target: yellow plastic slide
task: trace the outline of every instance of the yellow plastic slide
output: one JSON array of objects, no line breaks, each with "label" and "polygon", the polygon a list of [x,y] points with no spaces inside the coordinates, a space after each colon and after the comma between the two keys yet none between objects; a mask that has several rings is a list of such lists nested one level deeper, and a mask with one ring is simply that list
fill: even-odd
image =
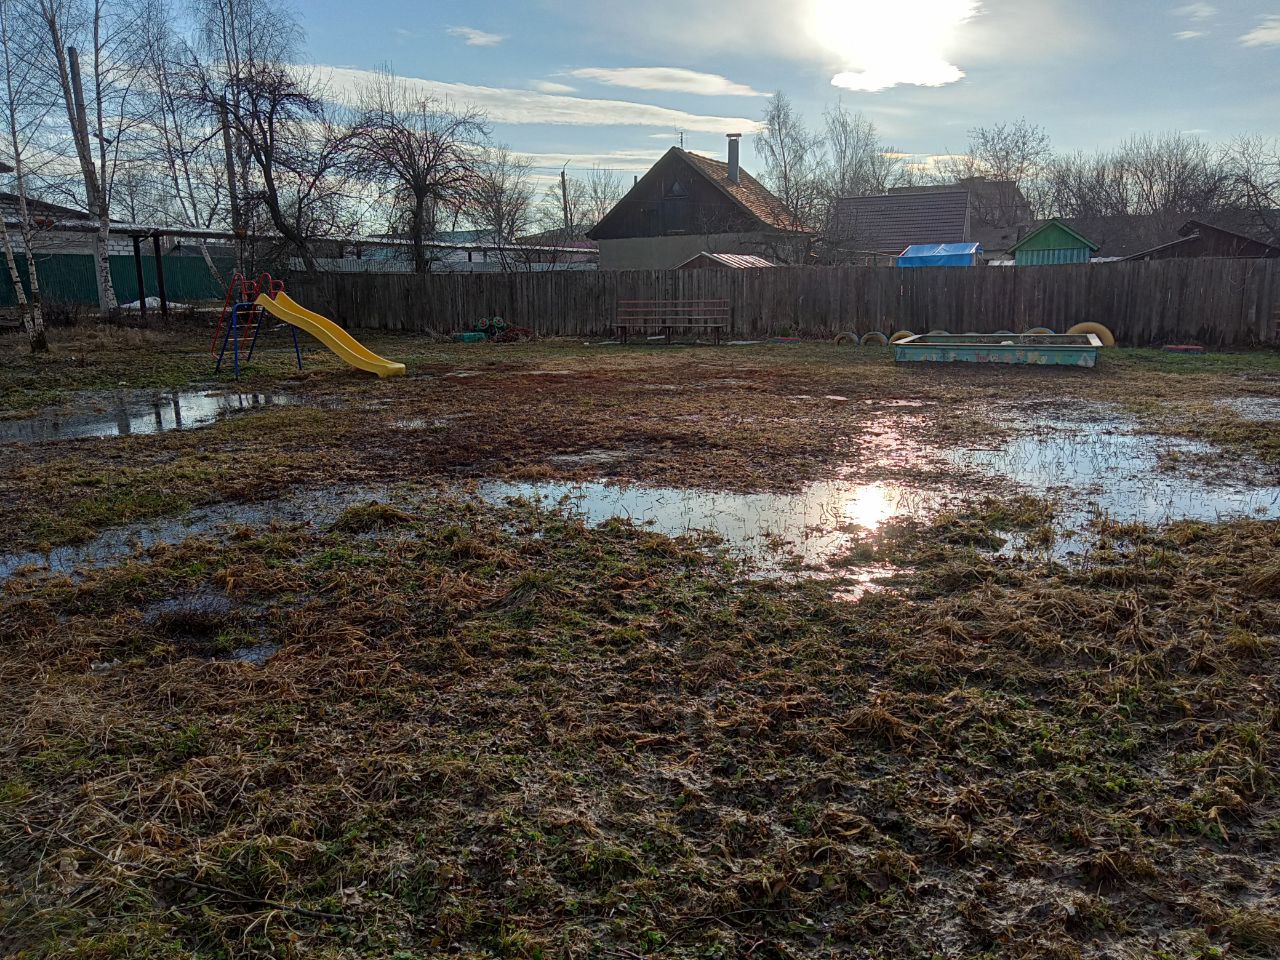
[{"label": "yellow plastic slide", "polygon": [[387,360],[367,349],[341,327],[324,317],[299,305],[281,291],[273,298],[264,293],[257,298],[256,305],[278,319],[296,327],[317,339],[346,363],[360,370],[376,374],[380,377],[397,377],[406,375],[406,368],[404,364]]}]

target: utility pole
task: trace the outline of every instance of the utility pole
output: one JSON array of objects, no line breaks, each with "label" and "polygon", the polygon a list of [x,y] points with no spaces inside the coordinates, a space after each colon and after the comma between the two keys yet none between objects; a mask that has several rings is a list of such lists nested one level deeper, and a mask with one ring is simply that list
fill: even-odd
[{"label": "utility pole", "polygon": [[564,230],[564,241],[567,242],[572,238],[570,235],[570,216],[567,185],[567,177],[566,173],[567,167],[567,162],[560,175],[562,194],[562,207]]}]

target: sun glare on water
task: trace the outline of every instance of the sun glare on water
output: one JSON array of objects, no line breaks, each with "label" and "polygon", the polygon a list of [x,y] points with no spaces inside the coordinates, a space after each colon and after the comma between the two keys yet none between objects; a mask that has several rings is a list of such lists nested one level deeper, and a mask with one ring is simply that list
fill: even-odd
[{"label": "sun glare on water", "polygon": [[941,86],[961,80],[965,73],[948,58],[954,53],[960,28],[980,12],[981,0],[913,0],[909,3],[886,3],[881,0],[813,0],[808,26],[814,40],[838,59],[844,69],[831,80],[835,86],[858,91],[874,92],[899,85]]}]

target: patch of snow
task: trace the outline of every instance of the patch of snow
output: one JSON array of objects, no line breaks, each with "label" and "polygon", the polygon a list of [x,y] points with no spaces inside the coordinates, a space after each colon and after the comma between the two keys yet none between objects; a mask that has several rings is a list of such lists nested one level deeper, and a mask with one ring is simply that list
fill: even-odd
[{"label": "patch of snow", "polygon": [[[148,296],[145,301],[146,309],[158,309],[162,306],[159,297],[153,296]],[[140,310],[140,302],[136,300],[131,302],[125,303],[120,305],[120,309],[127,310]],[[169,305],[170,310],[183,310],[190,309],[190,305],[171,301],[170,300]]]}]

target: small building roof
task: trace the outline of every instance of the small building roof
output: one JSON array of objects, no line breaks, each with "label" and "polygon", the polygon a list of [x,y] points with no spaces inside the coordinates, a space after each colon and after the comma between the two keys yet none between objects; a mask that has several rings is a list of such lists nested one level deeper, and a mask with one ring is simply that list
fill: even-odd
[{"label": "small building roof", "polygon": [[1062,220],[1058,219],[1051,219],[1043,223],[1009,248],[1009,252],[1013,253],[1030,245],[1035,241],[1056,230],[1066,234],[1068,238],[1075,241],[1075,245],[1087,247],[1090,251],[1095,253],[1101,249],[1100,245],[1091,240]]},{"label": "small building roof", "polygon": [[860,250],[896,253],[911,245],[969,242],[970,196],[968,189],[903,192],[875,196],[844,198],[834,203],[833,230],[836,240],[853,242]]},{"label": "small building roof", "polygon": [[713,253],[703,251],[681,264],[676,269],[682,269],[704,258],[708,259],[720,266],[733,269],[773,268],[775,264],[760,256],[745,254]]},{"label": "small building roof", "polygon": [[1241,249],[1252,249],[1261,258],[1280,258],[1280,246],[1268,242],[1253,235],[1196,220],[1189,220],[1179,230],[1179,239],[1164,243],[1122,259],[1133,261],[1146,259],[1157,253],[1163,253],[1183,247],[1190,247],[1207,235],[1217,235],[1230,241],[1235,241]]}]

